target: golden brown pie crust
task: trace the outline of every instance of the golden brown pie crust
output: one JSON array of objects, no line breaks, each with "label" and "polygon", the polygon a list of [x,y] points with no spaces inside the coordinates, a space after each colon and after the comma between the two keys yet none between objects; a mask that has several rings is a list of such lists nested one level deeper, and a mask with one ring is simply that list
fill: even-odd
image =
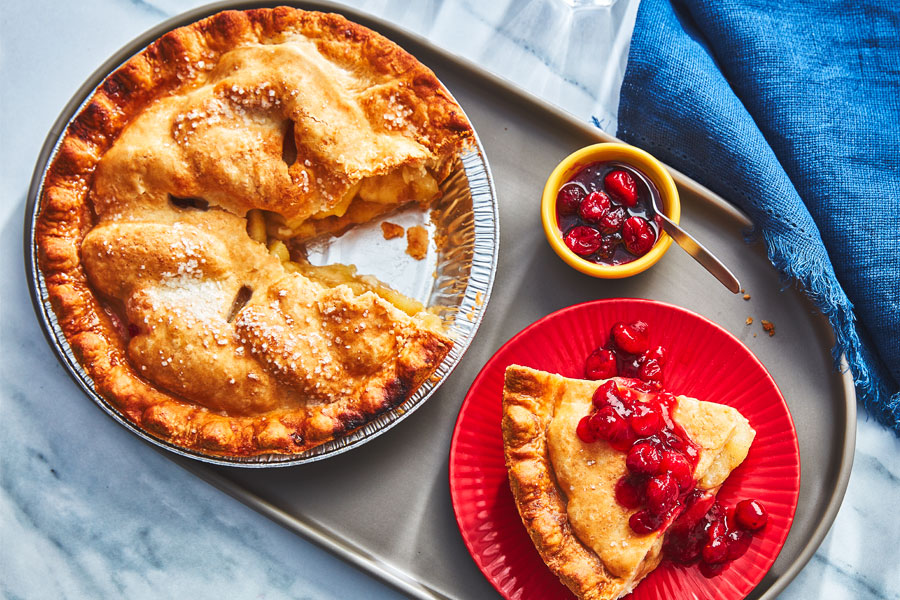
[{"label": "golden brown pie crust", "polygon": [[[568,513],[567,499],[554,470],[548,431],[558,406],[573,395],[584,397],[585,410],[589,409],[592,392],[602,382],[572,380],[556,375],[512,364],[506,371],[503,399],[502,428],[506,461],[511,488],[522,520],[543,561],[577,597],[590,600],[612,600],[626,594],[646,575],[659,565],[665,531],[639,537],[627,528],[628,511],[613,501],[611,506],[595,505],[591,507],[610,520],[601,531],[602,549],[597,551],[577,535]],[[695,472],[699,488],[715,493],[731,471],[743,461],[755,435],[744,417],[730,407],[680,397],[676,416],[700,448],[700,460]],[[601,471],[606,477],[603,481],[578,481],[581,486],[606,486],[611,489],[620,475],[607,463]],[[605,446],[588,449],[593,452],[581,456],[588,459],[605,456],[609,451]],[[624,457],[613,451],[613,461],[621,461],[621,474],[625,473]],[[598,552],[608,554],[617,569],[605,563]],[[620,539],[614,542],[608,534],[616,534],[616,525],[623,525],[626,533],[618,526]],[[572,424],[568,435],[575,435]]]},{"label": "golden brown pie crust", "polygon": [[[51,304],[66,339],[99,392],[137,426],[177,446],[210,454],[239,457],[267,453],[295,454],[350,432],[409,398],[447,354],[452,342],[370,292],[355,296],[345,287],[328,287],[282,268],[280,261],[247,235],[246,211],[261,209],[279,213],[287,220],[313,223],[316,234],[338,231],[354,222],[347,217],[309,218],[332,207],[365,178],[376,178],[403,167],[446,175],[453,157],[472,139],[471,126],[432,72],[389,40],[338,15],[283,8],[223,12],[165,34],[106,78],[69,125],[46,174],[35,232],[39,262]],[[284,135],[294,135],[296,158],[283,159]],[[246,287],[252,295],[245,307],[234,304]],[[201,209],[177,201],[201,198]]]}]

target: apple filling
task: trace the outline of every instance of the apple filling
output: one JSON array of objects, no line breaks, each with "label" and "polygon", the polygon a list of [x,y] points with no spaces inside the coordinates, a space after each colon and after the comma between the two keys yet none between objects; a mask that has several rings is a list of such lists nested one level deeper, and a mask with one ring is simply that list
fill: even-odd
[{"label": "apple filling", "polygon": [[302,242],[324,234],[339,234],[351,226],[366,223],[400,206],[414,202],[426,206],[442,195],[437,179],[424,165],[403,166],[389,173],[364,178],[352,185],[334,205],[308,217],[287,219],[278,213],[256,209],[247,212],[248,232],[254,240],[268,245],[273,240],[294,240]]},{"label": "apple filling", "polygon": [[339,202],[309,218],[293,222],[274,212],[255,209],[247,212],[247,232],[252,239],[266,246],[271,254],[279,259],[286,271],[299,273],[327,287],[348,286],[356,295],[371,291],[406,314],[417,319],[424,327],[442,333],[444,329],[439,317],[428,311],[422,303],[404,295],[370,275],[358,275],[354,265],[337,264],[318,266],[292,259],[290,250],[285,242],[303,242],[319,235],[340,232],[351,226],[372,221],[376,217],[404,204],[415,202],[424,206],[439,198],[441,193],[437,180],[424,165],[402,167],[386,174],[364,178],[351,187]]}]

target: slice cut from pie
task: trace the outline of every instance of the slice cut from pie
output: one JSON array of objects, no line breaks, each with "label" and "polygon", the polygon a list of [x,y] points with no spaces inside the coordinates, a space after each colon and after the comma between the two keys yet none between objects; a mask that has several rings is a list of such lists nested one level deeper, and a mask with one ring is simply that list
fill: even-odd
[{"label": "slice cut from pie", "polygon": [[[722,483],[745,458],[755,435],[747,420],[734,408],[681,396],[651,392],[630,380],[582,381],[515,365],[506,370],[503,398],[503,440],[511,488],[523,522],[544,562],[579,598],[598,600],[616,599],[627,594],[660,563],[666,534],[685,512],[685,507],[702,498],[707,509]],[[648,439],[660,441],[658,447],[679,447],[691,466],[686,477],[673,466],[676,492],[664,493],[645,487],[638,493],[629,493],[634,464],[626,465],[627,450],[641,443],[640,434],[621,434],[609,424],[604,440],[579,431],[579,425],[587,416],[608,414],[602,405],[609,390],[609,401],[621,410],[623,401],[638,415],[650,414],[644,407],[664,406],[661,424]],[[647,472],[660,472],[658,459]],[[685,462],[677,456],[671,463]]]},{"label": "slice cut from pie", "polygon": [[319,236],[334,235],[409,203],[429,204],[441,195],[441,184],[460,164],[460,157],[475,137],[462,111],[431,71],[387,38],[337,15],[280,7],[245,11],[226,11],[165,34],[106,78],[69,125],[45,177],[36,232],[39,263],[60,328],[99,392],[136,426],[179,447],[222,456],[242,457],[269,453],[296,454],[351,432],[409,399],[442,362],[452,345],[439,319],[417,302],[347,266],[313,267],[304,262],[304,242]]}]

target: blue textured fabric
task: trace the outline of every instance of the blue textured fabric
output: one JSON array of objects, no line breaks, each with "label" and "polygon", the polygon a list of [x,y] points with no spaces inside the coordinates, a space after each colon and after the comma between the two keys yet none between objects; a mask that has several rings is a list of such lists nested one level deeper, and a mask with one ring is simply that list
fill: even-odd
[{"label": "blue textured fabric", "polygon": [[846,353],[860,399],[878,419],[900,433],[900,113],[900,4],[895,1],[786,0],[779,2],[744,0],[641,0],[620,99],[618,137],[647,150],[742,207],[750,215],[766,243],[770,260],[788,279],[800,285],[831,322],[836,335],[836,354]]}]

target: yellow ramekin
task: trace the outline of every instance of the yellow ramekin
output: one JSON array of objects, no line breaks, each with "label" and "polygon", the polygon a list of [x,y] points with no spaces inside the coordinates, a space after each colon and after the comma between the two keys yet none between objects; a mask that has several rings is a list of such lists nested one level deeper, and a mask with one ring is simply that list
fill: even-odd
[{"label": "yellow ramekin", "polygon": [[662,164],[650,154],[636,147],[620,143],[600,143],[577,150],[561,161],[548,178],[543,191],[541,209],[541,216],[546,237],[554,251],[570,266],[581,272],[594,277],[611,279],[628,277],[642,272],[657,262],[669,248],[672,239],[662,230],[654,246],[644,255],[631,262],[618,265],[601,265],[582,258],[570,250],[565,244],[556,218],[556,200],[559,189],[582,168],[596,162],[618,161],[632,166],[640,171],[652,181],[659,192],[665,214],[677,224],[680,218],[680,201],[677,189],[671,176]]}]

